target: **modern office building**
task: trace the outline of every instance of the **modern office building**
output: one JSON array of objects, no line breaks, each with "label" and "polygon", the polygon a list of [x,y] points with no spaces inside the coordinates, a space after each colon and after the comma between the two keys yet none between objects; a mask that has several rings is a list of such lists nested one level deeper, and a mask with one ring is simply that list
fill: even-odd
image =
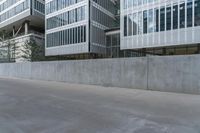
[{"label": "modern office building", "polygon": [[121,24],[120,23],[121,33],[121,50],[131,49],[135,50],[139,50],[141,49],[147,52],[163,55],[166,54],[183,54],[185,53],[192,54],[200,52],[200,0],[121,0],[121,16],[120,20]]},{"label": "modern office building", "polygon": [[116,0],[45,0],[46,10],[46,51],[46,56],[67,55],[75,55],[80,54],[101,56],[106,54],[106,35],[105,31],[109,29],[117,26],[117,19],[115,16],[117,12],[117,4]]},{"label": "modern office building", "polygon": [[[0,0],[0,32],[5,31],[11,36],[11,40],[17,42],[18,46],[23,45],[26,40],[34,39],[39,44],[44,45],[44,37],[45,39],[45,52],[46,56],[67,56],[86,58],[95,57],[107,57],[111,58],[116,57],[130,57],[135,56],[158,55],[189,54],[193,54],[200,53],[200,0],[45,0]],[[0,39],[0,57],[6,57],[7,46],[5,46]],[[11,54],[13,59],[15,58],[15,53]]]},{"label": "modern office building", "polygon": [[[0,32],[5,32],[9,34],[9,39],[10,39],[15,42],[18,47],[21,47],[26,41],[27,40],[33,39],[40,45],[44,45],[44,31],[45,31],[44,27],[45,9],[45,5],[44,0],[1,0],[0,3]],[[0,47],[0,48],[3,52],[1,53],[5,53],[6,46],[5,46],[4,42],[7,38],[4,38],[4,40],[1,40]],[[21,60],[20,58],[18,61]]]}]

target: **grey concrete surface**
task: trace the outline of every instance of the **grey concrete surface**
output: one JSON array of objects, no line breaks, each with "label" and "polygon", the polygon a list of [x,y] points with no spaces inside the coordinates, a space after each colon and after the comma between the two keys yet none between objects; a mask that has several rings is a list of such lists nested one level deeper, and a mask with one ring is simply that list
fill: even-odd
[{"label": "grey concrete surface", "polygon": [[200,94],[200,55],[194,56],[186,55],[188,56],[173,56],[165,58],[166,57],[157,57],[149,58],[148,83],[148,89],[153,90],[161,91],[178,92],[187,93]]},{"label": "grey concrete surface", "polygon": [[57,81],[82,84],[95,85],[107,86],[114,87],[134,88],[146,90],[152,90],[172,92],[190,93],[195,94],[200,94],[200,55],[186,55],[184,56],[154,57],[134,58],[112,59],[87,60],[46,62],[26,63],[0,64],[0,76],[9,77],[26,78],[31,79],[53,81]]},{"label": "grey concrete surface", "polygon": [[131,88],[146,89],[147,85],[147,58],[136,58],[134,59],[129,58],[125,59],[111,59],[89,60],[65,61],[46,62],[26,63],[1,64],[0,65],[0,76],[23,78],[42,80],[58,81],[62,81],[70,83],[77,83],[95,85],[123,87]]},{"label": "grey concrete surface", "polygon": [[199,95],[181,94],[162,92],[157,92],[142,90],[103,87],[52,82],[44,81],[37,81],[13,79],[4,79],[0,78],[0,133],[200,133],[200,99]]}]

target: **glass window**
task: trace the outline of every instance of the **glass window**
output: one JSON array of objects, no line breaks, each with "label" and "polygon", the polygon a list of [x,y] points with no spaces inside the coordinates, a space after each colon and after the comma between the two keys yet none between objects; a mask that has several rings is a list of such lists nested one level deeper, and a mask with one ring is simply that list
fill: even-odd
[{"label": "glass window", "polygon": [[181,3],[183,4],[180,4],[180,28],[185,28],[185,3]]},{"label": "glass window", "polygon": [[155,31],[158,32],[159,30],[159,9],[155,9]]},{"label": "glass window", "polygon": [[143,0],[143,4],[147,4],[147,0]]},{"label": "glass window", "polygon": [[81,42],[84,42],[84,29],[82,25],[81,28]]},{"label": "glass window", "polygon": [[77,27],[75,27],[74,30],[74,43],[77,43],[77,35],[78,37],[77,31]]},{"label": "glass window", "polygon": [[148,0],[149,3],[151,3],[155,0]]},{"label": "glass window", "polygon": [[192,0],[188,0],[187,5],[187,27],[192,27],[193,22],[192,15],[192,9],[193,11],[192,6],[193,5]]},{"label": "glass window", "polygon": [[134,15],[130,14],[128,16],[128,36],[132,36],[133,34],[132,35],[133,29],[132,31],[133,27],[132,24],[133,26],[133,16]]},{"label": "glass window", "polygon": [[83,26],[84,30],[84,42],[86,42],[86,26]]},{"label": "glass window", "polygon": [[143,32],[143,12],[139,12],[138,15],[138,34],[142,34]]},{"label": "glass window", "polygon": [[165,31],[165,7],[161,7],[160,12],[160,31]]},{"label": "glass window", "polygon": [[178,5],[174,5],[173,8],[173,29],[177,29],[178,27]]},{"label": "glass window", "polygon": [[127,36],[127,16],[124,16],[124,36]]},{"label": "glass window", "polygon": [[76,9],[71,10],[66,12],[53,17],[47,19],[47,29],[50,29],[55,28],[61,26],[62,26],[73,23],[78,22],[84,20],[85,20],[85,6],[81,6],[83,7],[80,7]]},{"label": "glass window", "polygon": [[166,19],[167,22],[167,25],[166,26],[167,30],[171,30],[171,6],[168,6],[166,9],[166,14],[167,12],[166,17],[167,21]]},{"label": "glass window", "polygon": [[[138,2],[138,0],[134,0],[133,1],[133,6],[137,6]],[[142,0],[139,0],[140,1]]]},{"label": "glass window", "polygon": [[124,2],[124,9],[128,8],[127,7],[127,0],[124,0],[123,4]]},{"label": "glass window", "polygon": [[137,35],[138,27],[138,17],[137,13],[134,13],[133,16],[133,35]]},{"label": "glass window", "polygon": [[142,5],[142,0],[138,0],[138,5]]},{"label": "glass window", "polygon": [[80,43],[80,27],[78,27],[77,32],[77,43]]},{"label": "glass window", "polygon": [[195,26],[200,26],[200,0],[195,0]]},{"label": "glass window", "polygon": [[128,7],[132,7],[133,3],[133,0],[128,0]]},{"label": "glass window", "polygon": [[109,47],[111,46],[111,35],[107,35],[109,36],[106,36],[106,46]]},{"label": "glass window", "polygon": [[154,21],[153,16],[153,9],[151,9],[149,10],[148,21],[148,33],[150,33],[154,31],[154,24],[153,19]]},{"label": "glass window", "polygon": [[146,34],[147,32],[147,11],[143,11],[143,33]]}]

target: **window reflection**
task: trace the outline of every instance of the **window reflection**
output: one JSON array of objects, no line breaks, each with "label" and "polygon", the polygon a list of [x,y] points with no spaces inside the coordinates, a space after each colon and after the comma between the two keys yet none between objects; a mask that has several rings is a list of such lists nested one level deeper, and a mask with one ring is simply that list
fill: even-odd
[{"label": "window reflection", "polygon": [[[140,34],[145,34],[154,32],[158,32],[174,30],[184,28],[188,28],[194,26],[200,26],[200,0],[180,0],[180,2],[179,3],[175,2],[175,3],[160,7],[157,7],[153,9],[143,10],[142,11],[142,7],[139,12],[135,12],[131,13],[129,11],[129,15],[124,17],[124,22],[126,22],[124,26],[125,30],[124,34],[128,34],[130,36]],[[135,0],[131,0],[133,1],[126,0],[128,3],[128,1],[133,4],[130,5],[134,6],[147,4],[149,3],[159,1],[157,0],[140,0],[142,1]],[[193,16],[193,10],[194,12],[194,19]]]}]

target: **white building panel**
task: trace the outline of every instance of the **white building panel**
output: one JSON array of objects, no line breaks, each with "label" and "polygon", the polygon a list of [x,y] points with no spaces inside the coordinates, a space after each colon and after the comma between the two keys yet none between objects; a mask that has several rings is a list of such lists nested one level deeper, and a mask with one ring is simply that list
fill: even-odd
[{"label": "white building panel", "polygon": [[153,0],[149,1],[131,0],[121,0],[121,18],[120,16],[121,24],[120,26],[121,30],[121,49],[137,49],[146,48],[161,47],[172,46],[196,44],[200,43],[200,0]]}]

